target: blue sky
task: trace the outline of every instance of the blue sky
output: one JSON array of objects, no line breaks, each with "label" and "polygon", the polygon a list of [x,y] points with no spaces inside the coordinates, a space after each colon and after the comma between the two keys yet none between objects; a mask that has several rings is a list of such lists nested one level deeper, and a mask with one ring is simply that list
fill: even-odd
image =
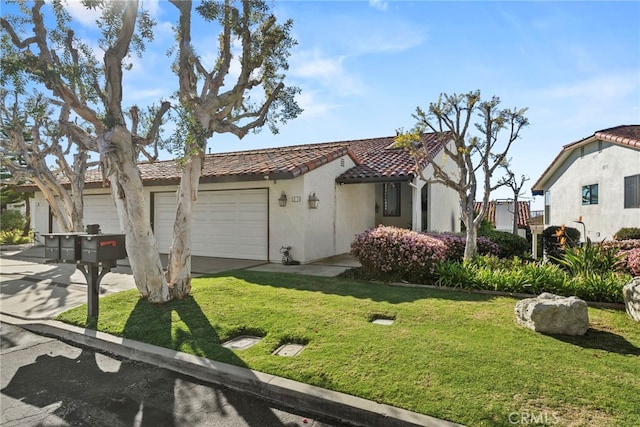
[{"label": "blue sky", "polygon": [[[514,1],[493,2],[431,1],[276,1],[273,7],[279,19],[294,19],[293,34],[299,44],[292,52],[287,82],[302,88],[298,102],[305,110],[301,116],[281,128],[279,135],[272,135],[267,129],[239,140],[231,135],[215,135],[208,143],[213,153],[257,148],[395,135],[397,128],[409,129],[414,125],[413,114],[417,106],[426,107],[442,93],[461,93],[479,89],[485,97],[500,96],[504,108],[527,107],[530,124],[511,151],[513,171],[531,178],[525,185],[526,196],[530,196],[530,188],[564,145],[591,135],[598,130],[622,124],[640,124],[640,2]],[[166,2],[143,0],[159,24],[154,43],[149,46],[143,60],[134,59],[134,70],[125,78],[125,102],[145,104],[170,95],[176,89],[176,78],[168,70],[165,53],[174,38],[170,29],[175,19],[175,7]],[[204,29],[195,33],[194,43],[205,58],[215,56],[216,33]],[[78,33],[91,37],[93,25],[90,14],[76,14],[85,21]],[[492,193],[492,198],[511,197],[510,189]],[[542,210],[542,199],[536,198],[533,208]]]}]

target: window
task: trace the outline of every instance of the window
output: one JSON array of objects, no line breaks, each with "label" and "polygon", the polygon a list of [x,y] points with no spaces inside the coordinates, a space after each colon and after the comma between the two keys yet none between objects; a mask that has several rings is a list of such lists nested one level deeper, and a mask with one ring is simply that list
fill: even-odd
[{"label": "window", "polygon": [[624,178],[624,208],[640,208],[640,173],[639,175],[635,175]]},{"label": "window", "polygon": [[582,187],[582,205],[593,205],[598,204],[598,184],[587,185]]},{"label": "window", "polygon": [[383,201],[384,205],[383,210],[383,216],[400,216],[400,183],[384,183],[383,186]]},{"label": "window", "polygon": [[548,225],[550,222],[550,207],[551,209],[550,202],[550,192],[551,191],[547,190],[544,195],[545,199],[544,221],[544,223]]}]

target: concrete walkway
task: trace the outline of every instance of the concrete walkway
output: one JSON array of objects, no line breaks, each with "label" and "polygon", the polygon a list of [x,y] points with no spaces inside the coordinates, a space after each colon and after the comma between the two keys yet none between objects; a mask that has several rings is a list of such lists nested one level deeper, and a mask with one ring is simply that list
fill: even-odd
[{"label": "concrete walkway", "polygon": [[[149,363],[208,382],[220,384],[244,392],[257,395],[286,407],[291,407],[358,426],[419,426],[450,427],[456,424],[382,404],[263,373],[138,342],[87,329],[72,326],[52,320],[56,315],[73,307],[86,303],[86,283],[83,275],[71,264],[45,264],[43,247],[3,247],[0,253],[0,322],[12,324],[42,335],[52,336],[131,359]],[[317,263],[294,266],[246,260],[194,257],[192,265],[194,276],[210,274],[236,269],[247,269],[256,271],[285,272],[325,276],[336,276],[346,269],[358,265],[347,255],[330,258]],[[101,284],[101,296],[135,287],[129,266],[123,262],[105,276]]]}]

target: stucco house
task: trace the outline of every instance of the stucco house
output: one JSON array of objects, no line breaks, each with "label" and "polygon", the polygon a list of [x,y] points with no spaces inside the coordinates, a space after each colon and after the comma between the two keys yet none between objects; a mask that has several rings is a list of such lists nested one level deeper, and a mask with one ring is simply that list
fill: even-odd
[{"label": "stucco house", "polygon": [[[490,223],[494,226],[496,230],[510,233],[513,231],[514,209],[514,204],[513,200],[495,200],[489,202],[486,219]],[[529,230],[530,210],[530,205],[529,201],[518,201],[518,218],[517,227],[519,236],[526,238]],[[484,202],[474,202],[474,211],[480,211]]]},{"label": "stucco house", "polygon": [[[622,125],[598,131],[588,137],[564,146],[560,152],[533,186],[531,191],[535,195],[544,195],[544,226],[565,225],[577,228],[581,233],[583,242],[587,237],[594,241],[611,240],[616,231],[623,227],[640,227],[640,125]],[[584,223],[585,235],[582,225],[575,222],[581,217]]]},{"label": "stucco house", "polygon": [[[348,252],[354,235],[379,224],[434,231],[460,231],[460,210],[457,194],[443,185],[426,183],[415,172],[415,162],[405,151],[393,147],[394,137],[291,146],[206,155],[195,209],[191,251],[193,255],[250,259],[279,262],[281,246],[292,246],[291,255],[302,263]],[[177,161],[160,161],[139,164],[152,225],[161,254],[166,253],[170,246],[180,172]],[[101,173],[96,170],[88,172],[84,195],[84,224],[99,224],[103,233],[121,231],[110,189],[103,186]],[[36,192],[32,218],[34,231],[38,234],[57,231],[42,193]],[[425,134],[424,142],[434,156],[442,149],[434,134]],[[430,176],[428,165],[423,174]]]}]

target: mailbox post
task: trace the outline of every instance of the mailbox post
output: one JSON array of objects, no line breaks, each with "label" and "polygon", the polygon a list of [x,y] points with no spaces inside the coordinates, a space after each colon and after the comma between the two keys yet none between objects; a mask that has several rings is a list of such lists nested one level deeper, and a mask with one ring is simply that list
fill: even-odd
[{"label": "mailbox post", "polygon": [[99,291],[101,279],[117,265],[117,260],[126,258],[125,239],[124,234],[99,234],[99,225],[92,224],[87,226],[87,234],[73,233],[65,233],[45,234],[45,256],[49,259],[45,262],[52,263],[74,263],[79,271],[83,274],[88,285],[87,294],[88,317],[97,317],[99,313]]}]

